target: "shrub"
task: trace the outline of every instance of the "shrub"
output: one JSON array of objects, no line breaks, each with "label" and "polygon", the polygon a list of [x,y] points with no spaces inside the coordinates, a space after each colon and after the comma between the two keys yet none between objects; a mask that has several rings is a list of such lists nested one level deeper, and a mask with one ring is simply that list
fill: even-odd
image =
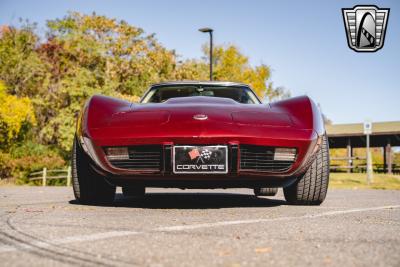
[{"label": "shrub", "polygon": [[0,152],[0,179],[3,179],[8,178],[12,176],[13,166],[11,158],[9,154],[3,153]]},{"label": "shrub", "polygon": [[8,177],[12,176],[16,178],[16,184],[22,184],[29,183],[28,175],[32,172],[41,170],[45,167],[49,169],[55,169],[64,168],[66,164],[65,160],[58,154],[58,151],[48,146],[46,146],[29,141],[19,146],[12,148],[9,154],[4,153],[0,153],[0,173],[2,178]]},{"label": "shrub", "polygon": [[13,160],[14,169],[13,174],[16,178],[16,184],[22,184],[29,183],[28,175],[32,172],[41,170],[45,167],[48,169],[57,169],[65,167],[65,161],[61,157],[57,155],[52,156],[27,156],[16,159]]}]

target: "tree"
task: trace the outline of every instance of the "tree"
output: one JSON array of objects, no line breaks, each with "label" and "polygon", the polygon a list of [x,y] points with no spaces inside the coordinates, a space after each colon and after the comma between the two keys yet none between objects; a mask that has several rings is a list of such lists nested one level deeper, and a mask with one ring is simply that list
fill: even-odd
[{"label": "tree", "polygon": [[[12,96],[15,101],[30,101],[29,107],[33,107],[37,125],[31,128],[33,142],[58,147],[67,158],[72,143],[77,115],[86,99],[94,94],[102,94],[119,97],[136,102],[150,84],[168,80],[208,80],[208,62],[205,58],[180,61],[175,51],[166,49],[157,40],[154,34],[146,35],[142,29],[118,20],[95,14],[86,15],[72,12],[63,18],[47,21],[46,39],[37,37],[35,24],[24,23],[20,28],[6,27],[0,31],[0,77],[6,85],[8,97]],[[231,45],[226,47],[220,46],[215,47],[214,75],[217,80],[227,80],[249,83],[260,97],[267,96],[271,98],[285,97],[287,93],[281,88],[274,88],[270,80],[270,69],[267,65],[251,66],[247,57],[241,53],[237,47]],[[208,54],[206,46],[203,53]],[[27,120],[33,125],[33,120]]]},{"label": "tree", "polygon": [[[150,84],[170,80],[207,80],[209,76],[209,64],[207,58],[182,60],[173,50],[168,50],[159,43],[153,34],[146,35],[142,29],[128,24],[124,21],[120,21],[95,14],[85,15],[76,12],[72,12],[63,18],[48,21],[45,37],[39,38],[35,24],[23,21],[20,27],[0,26],[0,177],[18,177],[18,181],[25,183],[27,173],[46,167],[54,168],[63,166],[68,158],[74,136],[76,118],[85,101],[94,94],[103,94],[117,97],[136,102]],[[282,88],[275,88],[270,80],[270,69],[267,65],[251,66],[248,59],[236,46],[215,46],[214,76],[216,80],[241,82],[250,84],[259,96],[274,99],[287,97],[287,92]],[[207,47],[203,47],[204,53],[208,55]]]},{"label": "tree", "polygon": [[38,43],[38,37],[34,32],[37,27],[33,24],[27,24],[22,25],[20,29],[12,28],[14,27],[3,27],[0,33],[0,78],[7,86],[8,93],[19,96],[24,96],[32,98],[46,90],[48,73],[47,71],[48,67],[46,62],[42,61],[36,51],[36,47]]},{"label": "tree", "polygon": [[[220,81],[232,81],[245,83],[250,85],[260,98],[268,97],[269,99],[284,98],[290,96],[283,87],[274,88],[272,82],[269,81],[271,74],[270,67],[263,64],[254,67],[249,64],[249,60],[247,56],[243,55],[237,47],[233,45],[227,46],[215,46],[213,50],[213,66],[214,64],[213,79]],[[203,50],[204,55],[203,61],[193,60],[188,60],[178,67],[178,72],[183,73],[178,78],[200,79],[204,80],[208,79],[209,72],[209,60],[207,57],[209,54],[209,47],[204,45]]]},{"label": "tree", "polygon": [[25,135],[30,127],[35,125],[36,123],[33,107],[31,101],[26,97],[21,98],[14,95],[11,95],[6,92],[6,88],[3,82],[1,80],[0,83],[0,148],[4,150],[4,149],[8,149],[13,142],[20,141],[24,139]]},{"label": "tree", "polygon": [[134,96],[141,95],[148,86],[152,83],[169,79],[173,74],[175,66],[175,57],[174,53],[163,48],[157,41],[153,35],[145,35],[142,29],[130,25],[123,21],[119,21],[95,14],[85,15],[74,12],[61,19],[52,20],[48,22],[48,41],[40,46],[38,53],[53,66],[51,80],[53,94],[45,96],[45,103],[51,103],[52,114],[47,120],[40,133],[42,138],[48,143],[56,143],[64,150],[69,151],[71,144],[74,130],[75,118],[85,100],[93,94],[103,94],[127,98]]}]

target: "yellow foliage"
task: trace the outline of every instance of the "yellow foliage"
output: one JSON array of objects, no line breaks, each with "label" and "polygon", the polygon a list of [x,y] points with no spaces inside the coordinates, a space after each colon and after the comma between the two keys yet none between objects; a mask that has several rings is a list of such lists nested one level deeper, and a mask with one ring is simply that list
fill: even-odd
[{"label": "yellow foliage", "polygon": [[0,140],[0,144],[7,143],[13,139],[19,136],[22,127],[25,123],[29,123],[35,126],[36,122],[34,113],[34,109],[31,102],[29,98],[25,97],[19,98],[13,95],[7,94],[5,84],[0,80]]},{"label": "yellow foliage", "polygon": [[[270,78],[270,68],[264,64],[254,67],[249,64],[249,60],[247,56],[243,55],[237,47],[233,45],[229,45],[228,47],[220,46],[216,46],[214,49],[214,66],[215,64],[214,76],[215,80],[242,82],[250,85],[259,97],[263,98],[266,93],[273,93],[271,92],[267,92],[267,82]],[[204,51],[207,52],[208,47],[204,47]]]},{"label": "yellow foliage", "polygon": [[128,95],[116,92],[114,95],[116,97],[130,102],[137,103],[140,101],[140,97],[135,95]]}]

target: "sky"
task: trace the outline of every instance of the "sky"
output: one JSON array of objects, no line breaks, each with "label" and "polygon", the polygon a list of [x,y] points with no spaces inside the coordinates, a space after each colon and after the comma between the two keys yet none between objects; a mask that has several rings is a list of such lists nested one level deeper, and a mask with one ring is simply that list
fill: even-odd
[{"label": "sky", "polygon": [[[93,12],[126,21],[131,24],[143,28],[146,33],[155,33],[157,38],[166,48],[175,50],[183,59],[202,57],[201,46],[209,41],[207,35],[196,30],[202,27],[210,27],[214,29],[214,42],[218,45],[226,45],[233,44],[239,47],[242,53],[249,56],[251,65],[267,64],[273,70],[271,79],[275,86],[283,86],[294,96],[306,94],[319,104],[324,114],[335,123],[345,123],[362,122],[366,120],[379,121],[389,121],[400,120],[400,1],[261,1],[251,0],[243,1],[228,0],[212,1],[206,0],[198,1],[184,0],[155,1],[94,0],[80,1],[76,0],[66,1],[37,0],[33,1],[0,0],[0,24],[19,26],[19,18],[28,19],[32,22],[37,22],[41,33],[45,32],[46,21],[64,17],[68,11],[76,11],[88,14]],[[381,8],[390,8],[390,12],[384,47],[375,53],[357,53],[350,49],[347,44],[341,8],[350,8],[358,4],[375,4]]]}]

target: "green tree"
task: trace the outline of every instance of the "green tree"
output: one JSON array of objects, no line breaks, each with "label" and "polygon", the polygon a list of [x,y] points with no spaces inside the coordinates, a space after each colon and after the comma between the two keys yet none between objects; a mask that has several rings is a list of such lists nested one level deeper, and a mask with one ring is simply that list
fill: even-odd
[{"label": "green tree", "polygon": [[19,96],[26,96],[32,98],[39,94],[44,93],[47,89],[48,65],[41,59],[36,51],[36,49],[39,39],[35,32],[36,26],[33,24],[24,23],[20,29],[4,26],[0,33],[0,79],[4,81],[7,86],[7,90],[11,94]]},{"label": "green tree", "polygon": [[74,12],[62,19],[53,20],[48,22],[48,41],[39,48],[39,55],[53,66],[51,78],[53,93],[45,96],[43,103],[52,103],[46,110],[51,108],[50,117],[43,126],[40,135],[45,142],[59,145],[63,150],[68,151],[71,145],[74,129],[75,118],[85,100],[92,95],[98,93],[126,98],[130,96],[141,95],[146,88],[152,83],[169,79],[173,74],[175,66],[175,57],[174,53],[163,48],[157,41],[153,35],[145,35],[142,29],[130,25],[123,21],[119,21],[95,14],[85,15]]},{"label": "green tree", "polygon": [[[66,156],[70,149],[75,128],[75,119],[85,100],[93,94],[104,94],[136,101],[148,87],[152,83],[169,80],[208,80],[208,62],[206,58],[200,59],[180,60],[173,50],[168,50],[159,43],[153,34],[145,34],[143,30],[128,23],[95,14],[86,15],[72,12],[63,18],[47,21],[46,38],[39,38],[34,24],[24,23],[19,28],[5,27],[0,30],[0,77],[6,85],[8,97],[12,96],[19,100],[29,98],[37,122],[35,127],[31,127],[30,137],[33,142],[56,147]],[[214,76],[216,80],[226,80],[242,82],[250,84],[259,96],[272,98],[286,96],[285,91],[281,88],[274,88],[270,80],[270,69],[267,65],[251,66],[248,59],[236,46],[215,46]],[[208,54],[206,46],[203,53]]]}]

